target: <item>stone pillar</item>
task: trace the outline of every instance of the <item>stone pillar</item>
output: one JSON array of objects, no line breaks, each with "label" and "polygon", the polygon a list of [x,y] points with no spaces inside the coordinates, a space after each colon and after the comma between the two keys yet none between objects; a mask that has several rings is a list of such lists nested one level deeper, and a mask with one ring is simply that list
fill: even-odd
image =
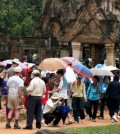
[{"label": "stone pillar", "polygon": [[80,60],[82,59],[82,47],[81,43],[77,42],[73,42],[71,43],[72,47],[72,56],[77,59]]},{"label": "stone pillar", "polygon": [[106,65],[110,65],[114,66],[115,64],[115,49],[114,51],[115,44],[105,44],[106,54]]}]

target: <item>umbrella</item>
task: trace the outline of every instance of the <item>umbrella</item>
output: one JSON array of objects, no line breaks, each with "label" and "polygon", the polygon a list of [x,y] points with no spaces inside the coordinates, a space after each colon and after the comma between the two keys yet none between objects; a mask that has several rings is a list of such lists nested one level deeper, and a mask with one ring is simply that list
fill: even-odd
[{"label": "umbrella", "polygon": [[61,59],[68,64],[78,63],[79,61],[79,60],[73,57],[62,57]]},{"label": "umbrella", "polygon": [[61,59],[57,58],[46,58],[48,59],[44,59],[39,65],[38,68],[42,70],[44,70],[53,71],[51,72],[58,70],[59,69],[63,69],[67,68],[68,65],[63,61]]},{"label": "umbrella", "polygon": [[58,107],[58,110],[62,119],[63,123],[64,124],[69,112],[70,112],[71,108],[70,110],[70,106],[69,106],[62,105]]},{"label": "umbrella", "polygon": [[100,64],[98,64],[94,67],[97,68],[102,68],[106,65]]},{"label": "umbrella", "polygon": [[88,78],[92,78],[93,76],[91,71],[90,70],[90,69],[83,65],[79,63],[75,63],[70,67],[73,68],[74,71],[83,76]]},{"label": "umbrella", "polygon": [[[5,60],[1,62],[2,67],[3,66],[7,66],[7,64],[11,64],[12,66],[13,60],[11,59],[7,59],[9,60]],[[17,66],[19,66],[23,69],[28,69],[28,67],[23,63],[19,61],[19,65]]]},{"label": "umbrella", "polygon": [[113,76],[113,73],[108,70],[101,68],[94,68],[90,69],[93,75],[96,76],[94,75],[99,76]]},{"label": "umbrella", "polygon": [[117,70],[115,71],[119,70],[117,67],[111,66],[105,66],[101,68],[104,69],[111,71],[114,71]]},{"label": "umbrella", "polygon": [[19,61],[19,65],[17,66],[19,66],[23,69],[28,69],[28,68],[24,63],[20,62]]},{"label": "umbrella", "polygon": [[24,62],[23,64],[29,68],[31,68],[36,65],[33,63]]},{"label": "umbrella", "polygon": [[9,60],[5,60],[1,62],[2,67],[3,66],[7,66],[7,64],[12,64],[13,59],[12,61],[12,59],[7,59]]},{"label": "umbrella", "polygon": [[68,83],[72,83],[75,82],[76,78],[76,76],[73,70],[69,65],[66,69],[65,74],[64,75]]}]

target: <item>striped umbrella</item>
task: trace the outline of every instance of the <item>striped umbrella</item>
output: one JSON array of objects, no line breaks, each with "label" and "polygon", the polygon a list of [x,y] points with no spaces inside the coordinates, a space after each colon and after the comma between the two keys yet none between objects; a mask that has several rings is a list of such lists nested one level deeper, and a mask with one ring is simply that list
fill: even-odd
[{"label": "striped umbrella", "polygon": [[73,65],[72,63],[71,69],[72,67],[74,71],[83,76],[88,78],[92,78],[93,76],[91,70],[85,66],[79,63],[74,63]]}]

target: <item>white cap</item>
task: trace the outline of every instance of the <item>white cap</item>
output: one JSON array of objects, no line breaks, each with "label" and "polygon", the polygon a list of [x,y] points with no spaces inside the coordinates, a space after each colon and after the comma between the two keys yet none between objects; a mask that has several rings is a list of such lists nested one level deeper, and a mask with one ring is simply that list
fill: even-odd
[{"label": "white cap", "polygon": [[38,55],[37,54],[33,54],[32,58],[35,60],[36,59],[38,59]]},{"label": "white cap", "polygon": [[19,72],[17,73],[22,72],[22,68],[19,66],[17,67],[15,67],[14,72]]},{"label": "white cap", "polygon": [[88,58],[89,62],[92,62],[92,59],[90,58]]},{"label": "white cap", "polygon": [[31,73],[34,74],[40,74],[40,71],[39,70],[35,70]]}]

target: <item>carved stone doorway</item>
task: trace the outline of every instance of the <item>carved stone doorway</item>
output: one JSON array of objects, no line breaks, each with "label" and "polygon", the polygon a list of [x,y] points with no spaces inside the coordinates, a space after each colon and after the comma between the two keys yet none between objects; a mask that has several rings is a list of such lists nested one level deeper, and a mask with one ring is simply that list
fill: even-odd
[{"label": "carved stone doorway", "polygon": [[106,58],[106,54],[104,44],[94,44],[84,43],[83,46],[83,57],[82,55],[83,60],[90,58],[92,58],[92,61],[93,63],[92,62],[93,66],[94,66],[99,63],[103,60],[107,59]]},{"label": "carved stone doorway", "polygon": [[106,53],[105,49],[104,44],[93,44],[95,48],[94,55],[94,65],[95,65],[101,62],[101,61],[106,59]]}]

